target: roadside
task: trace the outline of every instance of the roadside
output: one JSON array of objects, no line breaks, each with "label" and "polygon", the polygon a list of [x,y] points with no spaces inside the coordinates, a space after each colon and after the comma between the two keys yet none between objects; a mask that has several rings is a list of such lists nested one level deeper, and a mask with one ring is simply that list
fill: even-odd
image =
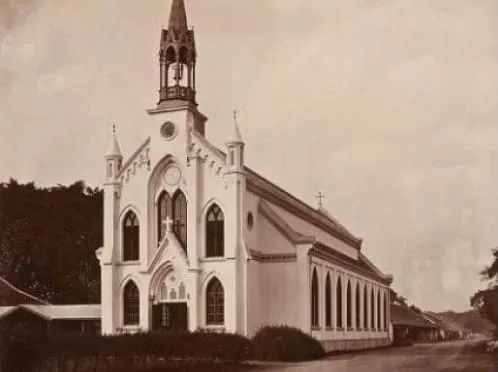
[{"label": "roadside", "polygon": [[458,341],[436,344],[420,344],[404,347],[394,347],[379,350],[330,356],[322,360],[310,362],[291,364],[277,363],[262,365],[263,369],[275,372],[322,372],[331,370],[345,372],[387,372],[391,371],[416,372],[455,372],[459,371],[480,372],[495,372],[493,367],[497,365],[496,354],[486,353],[484,341],[473,341]]}]

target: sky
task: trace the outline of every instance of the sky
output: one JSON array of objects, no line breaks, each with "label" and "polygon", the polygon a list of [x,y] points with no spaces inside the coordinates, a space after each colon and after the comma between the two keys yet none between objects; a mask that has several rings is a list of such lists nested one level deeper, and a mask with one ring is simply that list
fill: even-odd
[{"label": "sky", "polygon": [[[491,0],[237,0],[186,0],[189,24],[195,28],[198,53],[197,84],[199,109],[208,116],[207,138],[222,149],[231,131],[233,110],[237,108],[239,124],[246,144],[246,164],[306,202],[316,206],[316,193],[325,193],[324,206],[364,242],[362,251],[385,272],[394,276],[393,288],[418,307],[435,311],[468,309],[471,294],[484,284],[477,273],[491,261],[491,248],[498,244],[498,132],[498,29],[498,2]],[[0,0],[0,182],[12,177],[22,182],[34,181],[39,185],[69,184],[81,179],[91,186],[100,186],[104,176],[104,154],[113,123],[116,127],[124,156],[132,154],[152,130],[145,111],[156,106],[159,76],[157,55],[161,27],[167,27],[170,0]]]}]

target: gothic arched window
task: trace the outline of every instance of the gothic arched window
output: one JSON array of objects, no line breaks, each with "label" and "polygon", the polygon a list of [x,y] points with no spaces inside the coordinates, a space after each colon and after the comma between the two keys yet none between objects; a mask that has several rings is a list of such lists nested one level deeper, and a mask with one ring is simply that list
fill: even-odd
[{"label": "gothic arched window", "polygon": [[173,230],[177,238],[185,251],[187,253],[187,200],[182,191],[178,190],[173,197]]},{"label": "gothic arched window", "polygon": [[331,286],[330,277],[329,273],[327,273],[325,287],[325,323],[326,327],[331,327],[332,325],[332,309],[331,290]]},{"label": "gothic arched window", "polygon": [[166,226],[165,221],[168,216],[172,219],[172,204],[171,199],[169,195],[165,190],[160,195],[157,204],[157,220],[158,228],[157,226],[158,236],[158,244],[161,242],[165,235],[166,230]]},{"label": "gothic arched window", "polygon": [[370,316],[371,321],[370,328],[373,330],[375,330],[375,297],[374,290],[372,287],[371,292],[371,297],[370,295],[371,304],[371,318]]},{"label": "gothic arched window", "polygon": [[366,284],[363,288],[363,327],[366,331],[368,328],[368,290]]},{"label": "gothic arched window", "polygon": [[313,271],[312,277],[311,290],[311,320],[312,326],[316,326],[315,327],[319,326],[319,296],[318,292],[319,288],[318,283],[318,278],[317,273],[315,268]]},{"label": "gothic arched window", "polygon": [[337,282],[336,291],[336,318],[337,322],[336,323],[337,327],[342,328],[343,326],[342,305],[343,301],[342,296],[342,285],[341,278],[339,277]]},{"label": "gothic arched window", "polygon": [[207,325],[220,325],[224,324],[224,290],[220,281],[216,277],[211,279],[207,286],[206,291],[206,321]]},{"label": "gothic arched window", "polygon": [[224,256],[224,216],[221,210],[218,205],[214,204],[209,208],[207,213],[206,220],[206,257],[220,257]]},{"label": "gothic arched window", "polygon": [[124,325],[139,325],[139,290],[134,282],[130,280],[124,287],[123,296],[123,321]]},{"label": "gothic arched window", "polygon": [[356,328],[361,328],[361,316],[360,318],[361,309],[360,302],[361,298],[360,287],[359,283],[357,283],[356,288],[356,292],[355,296],[356,302],[355,306],[356,322]]},{"label": "gothic arched window", "polygon": [[123,222],[123,229],[122,233],[123,241],[123,261],[135,261],[139,259],[139,224],[138,219],[136,215],[133,211],[128,211],[125,216]]},{"label": "gothic arched window", "polygon": [[389,301],[388,300],[388,295],[386,291],[384,294],[384,329],[387,330],[388,330],[389,326],[388,325],[388,312],[390,309]]},{"label": "gothic arched window", "polygon": [[347,328],[352,328],[352,297],[350,281],[348,279],[347,286],[347,302],[346,320]]}]

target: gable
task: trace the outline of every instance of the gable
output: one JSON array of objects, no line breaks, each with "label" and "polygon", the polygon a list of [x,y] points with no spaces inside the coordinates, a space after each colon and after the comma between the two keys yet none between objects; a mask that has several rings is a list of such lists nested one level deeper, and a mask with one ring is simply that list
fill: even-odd
[{"label": "gable", "polygon": [[[249,168],[245,166],[246,176],[246,184],[247,190],[269,202],[280,207],[304,220],[349,245],[357,249],[361,248],[362,239],[355,236],[334,218],[330,213],[316,210],[260,175]],[[226,159],[226,154],[213,145],[204,137],[195,131],[192,131],[193,136],[202,147],[202,151],[206,151],[211,154],[225,165]]]},{"label": "gable", "polygon": [[250,248],[252,249],[265,254],[290,253],[295,253],[294,240],[295,239],[291,232],[278,227],[266,214],[261,212],[257,214],[259,218],[258,225],[258,245]]}]

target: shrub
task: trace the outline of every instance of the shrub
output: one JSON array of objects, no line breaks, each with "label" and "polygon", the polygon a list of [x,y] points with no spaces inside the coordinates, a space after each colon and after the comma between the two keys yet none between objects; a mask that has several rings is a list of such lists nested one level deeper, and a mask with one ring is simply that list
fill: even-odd
[{"label": "shrub", "polygon": [[128,369],[133,368],[141,368],[156,360],[181,359],[187,359],[209,361],[240,361],[248,359],[250,348],[250,341],[241,335],[203,332],[186,333],[153,333],[125,334],[113,336],[105,336],[74,334],[50,334],[30,332],[15,333],[3,332],[3,341],[0,347],[0,352],[2,372],[24,372],[45,364],[67,365],[84,361],[93,365],[94,370],[103,363],[111,363],[113,367],[124,366]]},{"label": "shrub", "polygon": [[268,326],[260,329],[252,339],[252,354],[257,360],[270,361],[302,361],[322,358],[325,354],[324,350],[320,343],[314,338],[298,329],[286,326]]}]

